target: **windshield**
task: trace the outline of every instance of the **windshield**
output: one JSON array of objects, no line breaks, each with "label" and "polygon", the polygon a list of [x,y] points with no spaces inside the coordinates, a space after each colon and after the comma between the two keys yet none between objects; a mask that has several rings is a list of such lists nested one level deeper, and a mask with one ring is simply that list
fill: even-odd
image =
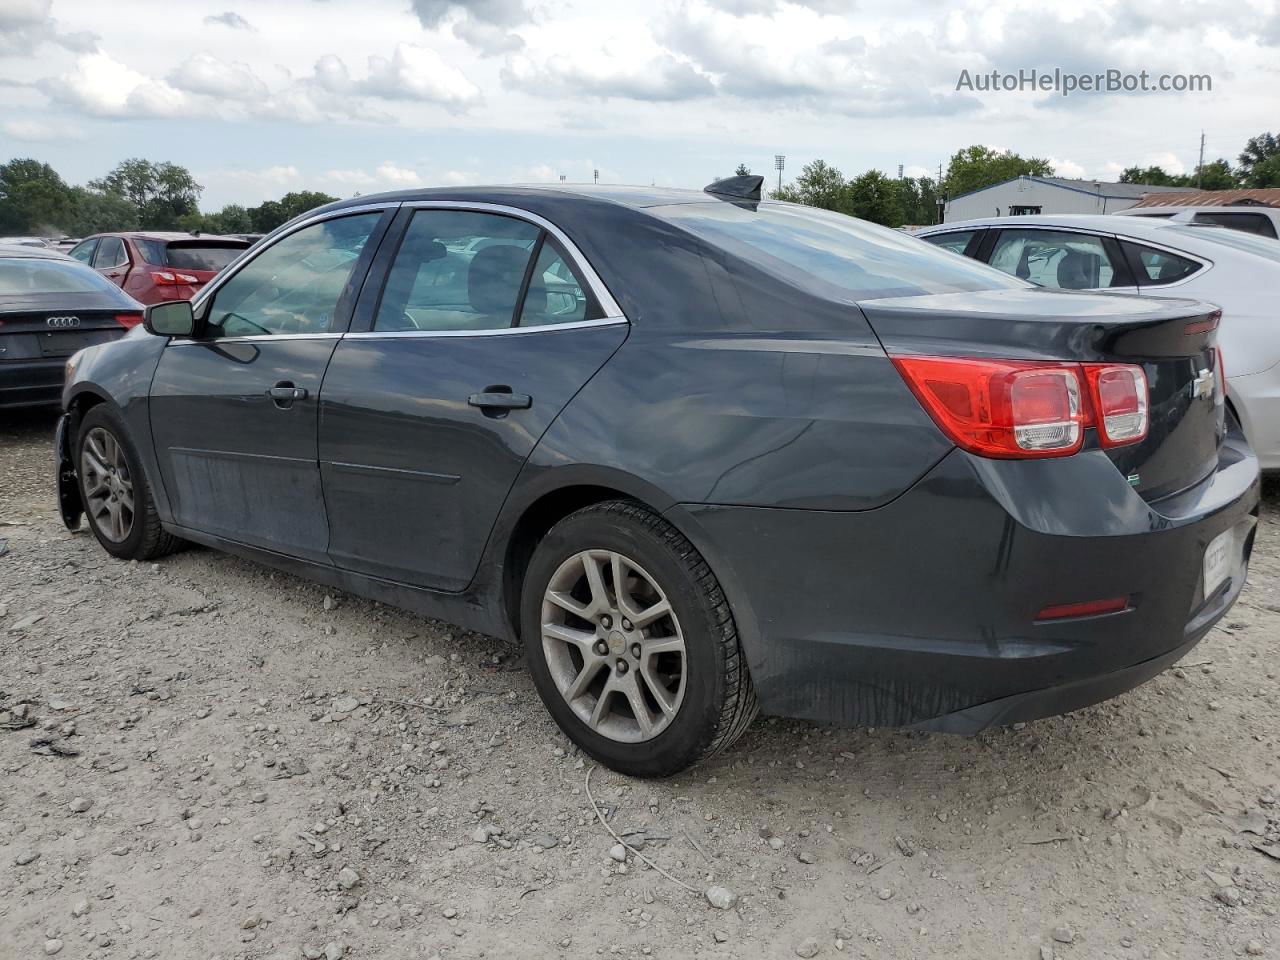
[{"label": "windshield", "polygon": [[118,288],[101,275],[77,262],[44,259],[4,258],[0,260],[0,296],[7,296],[48,293],[92,293],[107,292],[118,295]]},{"label": "windshield", "polygon": [[987,266],[956,255],[910,235],[833,212],[791,204],[761,203],[754,210],[750,205],[717,201],[650,208],[646,210],[675,224],[721,248],[806,289],[826,287],[826,295],[848,301],[1021,287],[1030,285]]},{"label": "windshield", "polygon": [[1180,234],[1209,241],[1254,254],[1275,262],[1280,262],[1280,240],[1270,238],[1226,227],[1208,226],[1174,225],[1167,229]]}]

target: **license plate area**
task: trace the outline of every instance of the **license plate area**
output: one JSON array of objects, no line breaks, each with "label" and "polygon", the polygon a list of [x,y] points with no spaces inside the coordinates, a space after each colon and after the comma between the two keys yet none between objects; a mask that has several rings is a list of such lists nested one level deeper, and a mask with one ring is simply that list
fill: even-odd
[{"label": "license plate area", "polygon": [[1205,551],[1203,562],[1204,597],[1207,599],[1217,591],[1229,576],[1234,566],[1238,550],[1236,537],[1237,527],[1232,527],[1222,532],[1211,541]]}]

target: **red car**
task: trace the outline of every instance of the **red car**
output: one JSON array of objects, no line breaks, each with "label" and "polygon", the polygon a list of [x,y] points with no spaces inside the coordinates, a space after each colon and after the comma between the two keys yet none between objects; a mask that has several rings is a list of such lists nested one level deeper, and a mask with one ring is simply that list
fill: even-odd
[{"label": "red car", "polygon": [[191,298],[224,267],[252,244],[234,237],[167,232],[127,232],[96,235],[85,239],[69,251],[70,256],[89,265],[144,305]]}]

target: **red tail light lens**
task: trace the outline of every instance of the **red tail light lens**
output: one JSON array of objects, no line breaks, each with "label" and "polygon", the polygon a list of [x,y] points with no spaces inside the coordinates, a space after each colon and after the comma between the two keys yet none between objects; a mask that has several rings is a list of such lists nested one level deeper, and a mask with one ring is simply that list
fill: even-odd
[{"label": "red tail light lens", "polygon": [[1089,383],[1100,444],[1106,448],[1136,443],[1145,438],[1149,427],[1148,392],[1145,373],[1141,367],[1134,365],[1122,365],[1108,366],[1088,364],[1082,366]]},{"label": "red tail light lens", "polygon": [[1082,405],[1078,365],[1040,362],[924,357],[893,357],[893,361],[914,393],[939,426],[959,447],[980,455],[997,458],[1021,458],[1067,456],[1080,450],[1086,419]]},{"label": "red tail light lens", "polygon": [[138,325],[143,321],[143,314],[139,313],[121,313],[114,316],[115,321],[123,327],[128,329]]},{"label": "red tail light lens", "polygon": [[152,273],[152,278],[157,285],[184,285],[199,284],[201,281],[196,277],[188,274],[165,271],[156,271]]},{"label": "red tail light lens", "polygon": [[1139,442],[1148,434],[1149,404],[1146,377],[1140,366],[930,357],[893,357],[893,361],[914,394],[942,430],[961,448],[982,456],[1004,459],[1038,458],[1071,456],[1082,448],[1085,427],[1097,426],[1101,445],[1111,447]]},{"label": "red tail light lens", "polygon": [[1067,604],[1048,606],[1042,609],[1035,618],[1038,621],[1077,618],[1115,613],[1128,609],[1129,597],[1121,597]]}]

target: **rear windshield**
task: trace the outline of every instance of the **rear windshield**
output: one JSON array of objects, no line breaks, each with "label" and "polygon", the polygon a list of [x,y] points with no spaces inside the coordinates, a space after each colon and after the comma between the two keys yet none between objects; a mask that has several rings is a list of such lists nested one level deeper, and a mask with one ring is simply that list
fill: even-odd
[{"label": "rear windshield", "polygon": [[0,258],[0,296],[16,296],[47,293],[105,293],[119,295],[119,288],[95,271],[78,262],[30,258]]},{"label": "rear windshield", "polygon": [[1226,227],[1212,226],[1173,225],[1167,229],[1183,235],[1194,237],[1199,240],[1209,240],[1215,243],[1245,251],[1275,262],[1280,262],[1280,240],[1270,238]]},{"label": "rear windshield", "polygon": [[705,240],[780,277],[807,288],[826,287],[826,295],[850,301],[895,297],[1025,287],[1030,284],[974,261],[965,259],[908,234],[817,208],[777,203],[760,203],[754,211],[750,205],[717,201],[650,208],[646,211],[678,225]]},{"label": "rear windshield", "polygon": [[166,250],[164,265],[175,268],[182,268],[198,270],[219,271],[227,265],[250,245],[246,243],[232,246],[221,244],[193,244],[184,242],[180,244],[169,243]]}]

